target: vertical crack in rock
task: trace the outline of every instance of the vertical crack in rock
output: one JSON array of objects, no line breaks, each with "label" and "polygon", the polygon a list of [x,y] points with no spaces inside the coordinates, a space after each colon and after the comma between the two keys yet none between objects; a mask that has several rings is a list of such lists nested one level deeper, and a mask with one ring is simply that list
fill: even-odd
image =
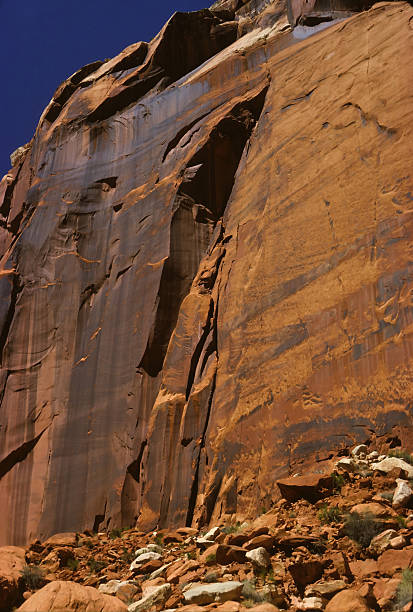
[{"label": "vertical crack in rock", "polygon": [[8,308],[1,318],[0,349],[0,364],[3,365],[4,361],[4,353],[9,333],[14,317],[17,300],[19,295],[23,288],[22,283],[21,285],[19,276],[16,272],[11,274],[11,279],[9,275],[3,282],[11,283],[11,289],[9,288],[10,295]]},{"label": "vertical crack in rock", "polygon": [[133,461],[129,465],[125,477],[121,495],[121,526],[131,526],[137,519],[137,513],[136,511],[139,492],[140,476],[142,458],[145,448],[147,445],[147,440],[143,440],[137,459]]},{"label": "vertical crack in rock", "polygon": [[156,377],[162,368],[169,341],[176,324],[181,304],[188,292],[211,239],[214,227],[223,214],[233,186],[237,169],[246,143],[262,111],[268,86],[266,86],[258,95],[251,99],[237,104],[212,130],[207,141],[190,161],[183,174],[183,178],[174,203],[175,209],[171,224],[169,257],[164,265],[158,294],[156,318],[145,353],[139,366],[152,377]]}]

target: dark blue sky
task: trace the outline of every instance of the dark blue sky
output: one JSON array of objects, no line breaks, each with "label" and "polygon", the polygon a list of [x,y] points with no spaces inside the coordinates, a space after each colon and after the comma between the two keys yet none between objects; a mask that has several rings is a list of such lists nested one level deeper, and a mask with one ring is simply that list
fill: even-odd
[{"label": "dark blue sky", "polygon": [[0,135],[0,179],[10,168],[9,154],[14,150],[31,139],[42,111],[49,101],[58,85],[80,67],[92,61],[112,57],[128,45],[139,40],[150,40],[159,30],[173,12],[197,10],[212,4],[212,0],[117,0],[71,0],[67,2],[60,0],[0,0],[0,19],[1,27],[0,42],[1,78],[0,113],[2,124]]}]

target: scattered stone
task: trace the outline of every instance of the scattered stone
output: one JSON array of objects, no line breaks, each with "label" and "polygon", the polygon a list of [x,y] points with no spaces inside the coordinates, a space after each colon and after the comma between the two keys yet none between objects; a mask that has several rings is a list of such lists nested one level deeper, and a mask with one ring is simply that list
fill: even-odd
[{"label": "scattered stone", "polygon": [[397,485],[393,495],[392,506],[396,509],[407,506],[411,502],[413,498],[413,491],[409,485],[408,482],[402,479],[397,479],[396,481]]},{"label": "scattered stone", "polygon": [[379,453],[377,451],[373,451],[366,456],[367,460],[372,461],[377,460],[379,457]]},{"label": "scattered stone", "polygon": [[127,608],[129,612],[143,612],[150,609],[154,606],[161,606],[165,603],[169,596],[171,592],[171,586],[168,582],[164,584],[159,586],[149,587],[144,593],[143,597],[138,601],[133,603]]},{"label": "scattered stone", "polygon": [[203,605],[215,602],[224,602],[230,600],[239,600],[242,591],[243,583],[236,581],[228,581],[228,582],[205,584],[194,586],[184,593],[185,602],[190,603]]},{"label": "scattered stone", "polygon": [[123,602],[116,598],[102,593],[93,587],[81,585],[71,581],[55,581],[48,584],[36,592],[18,608],[18,612],[63,612],[72,612],[83,610],[89,612],[125,612],[129,609]]},{"label": "scattered stone", "polygon": [[245,557],[252,562],[255,567],[260,568],[266,568],[270,565],[271,561],[270,562],[270,557],[267,551],[264,547],[258,547],[258,548],[250,550],[246,553]]}]

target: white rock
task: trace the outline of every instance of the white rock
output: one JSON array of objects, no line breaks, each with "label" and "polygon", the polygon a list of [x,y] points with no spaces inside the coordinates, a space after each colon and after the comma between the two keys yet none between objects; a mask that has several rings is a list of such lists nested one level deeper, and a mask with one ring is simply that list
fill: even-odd
[{"label": "white rock", "polygon": [[376,451],[373,451],[367,455],[367,459],[371,461],[374,460],[378,459],[379,455],[380,454]]},{"label": "white rock", "polygon": [[378,460],[379,462],[387,458],[387,455],[383,454],[378,456]]},{"label": "white rock", "polygon": [[246,559],[248,559],[252,562],[255,567],[260,568],[267,568],[270,564],[270,557],[268,553],[264,547],[258,547],[258,548],[250,550],[246,553]]},{"label": "white rock", "polygon": [[156,587],[148,588],[145,595],[139,600],[129,605],[128,612],[143,612],[151,608],[156,605],[163,605],[169,596],[171,591],[171,586],[168,582],[164,584]]},{"label": "white rock", "polygon": [[214,527],[208,531],[204,536],[205,539],[209,541],[213,540],[214,541],[221,531],[219,527]]},{"label": "white rock", "polygon": [[406,541],[404,537],[401,535],[397,535],[397,536],[391,539],[390,542],[390,548],[395,549],[401,549],[406,545]]},{"label": "white rock", "polygon": [[368,449],[366,445],[364,444],[359,444],[361,445],[357,445],[351,452],[351,453],[354,457],[360,456],[358,455],[362,454],[366,455]]},{"label": "white rock", "polygon": [[163,550],[161,546],[152,543],[147,546],[149,552],[155,552],[159,554],[162,554]]},{"label": "white rock", "polygon": [[380,554],[391,547],[390,542],[393,538],[397,536],[397,532],[393,529],[389,529],[382,532],[376,536],[372,539],[369,547],[371,551],[373,551]]},{"label": "white rock", "polygon": [[121,584],[127,584],[127,581],[122,582],[121,580],[111,580],[107,583],[103,583],[99,585],[98,590],[103,593],[108,595],[112,595],[116,594]]},{"label": "white rock", "polygon": [[236,581],[229,581],[229,582],[202,584],[192,587],[184,593],[185,602],[189,604],[197,604],[201,605],[216,602],[235,601],[239,600],[243,587],[243,583]]},{"label": "white rock", "polygon": [[144,548],[140,548],[135,551],[135,558],[141,555],[146,553],[151,552],[149,548],[150,547],[142,547]]},{"label": "white rock", "polygon": [[300,609],[304,611],[309,611],[324,610],[326,603],[326,602],[323,598],[319,597],[304,597],[304,598],[301,604]]},{"label": "white rock", "polygon": [[407,505],[411,500],[413,496],[413,491],[406,480],[400,479],[396,479],[397,486],[395,491],[394,491],[392,503],[393,508],[400,508]]},{"label": "white rock", "polygon": [[399,468],[403,470],[407,473],[409,479],[413,477],[413,466],[409,464],[405,461],[399,458],[395,457],[387,457],[381,461],[372,464],[372,469],[377,470],[383,473],[387,473],[395,468]]},{"label": "white rock", "polygon": [[209,540],[204,537],[199,537],[196,539],[196,543],[200,548],[205,549],[211,546],[215,543],[214,540]]},{"label": "white rock", "polygon": [[351,458],[345,457],[341,459],[336,463],[336,467],[344,470],[348,472],[353,472],[357,471],[357,463]]},{"label": "white rock", "polygon": [[134,560],[130,566],[130,571],[134,571],[134,570],[139,568],[141,565],[149,561],[155,560],[159,560],[162,558],[160,554],[153,552],[148,552],[140,555]]}]

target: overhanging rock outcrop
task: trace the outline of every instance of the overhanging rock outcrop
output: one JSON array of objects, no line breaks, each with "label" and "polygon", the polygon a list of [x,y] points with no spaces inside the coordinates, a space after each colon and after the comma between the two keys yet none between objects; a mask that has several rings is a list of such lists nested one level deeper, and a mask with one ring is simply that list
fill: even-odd
[{"label": "overhanging rock outcrop", "polygon": [[43,114],[32,142],[13,157],[15,165],[0,185],[1,302],[0,543],[20,544],[50,533],[137,523],[146,529],[164,525],[202,524],[233,513],[243,517],[275,499],[275,479],[295,473],[306,460],[326,457],[330,450],[381,435],[411,441],[412,411],[412,273],[411,260],[413,189],[411,172],[413,115],[411,65],[413,8],[405,2],[381,3],[323,29],[290,25],[283,2],[218,2],[209,10],[173,16],[153,42],[133,44],[111,61],[89,65],[64,82]]}]

